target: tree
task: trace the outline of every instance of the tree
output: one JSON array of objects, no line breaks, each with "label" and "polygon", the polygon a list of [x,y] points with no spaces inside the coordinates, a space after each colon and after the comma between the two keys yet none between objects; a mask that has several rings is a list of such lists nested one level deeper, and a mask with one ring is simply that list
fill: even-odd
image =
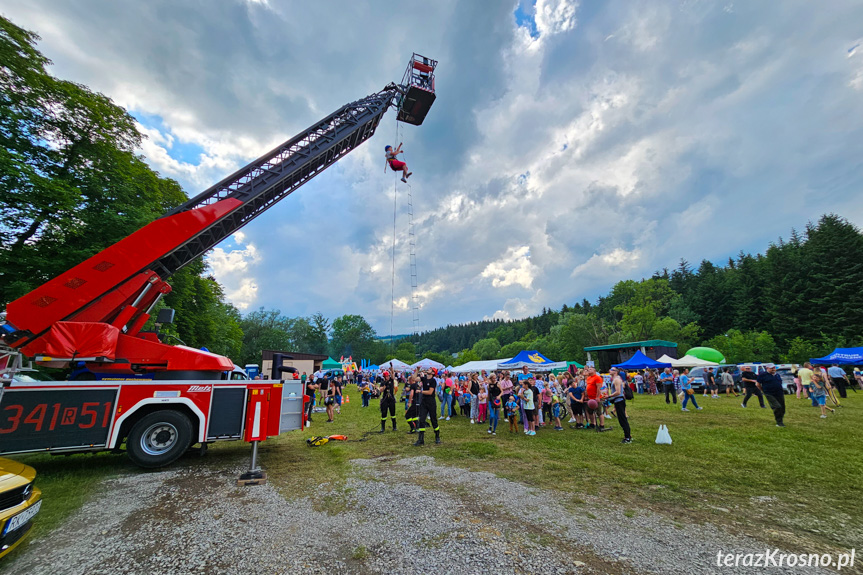
[{"label": "tree", "polygon": [[249,313],[240,321],[240,326],[243,332],[243,343],[241,356],[244,363],[260,363],[263,350],[292,351],[293,343],[290,332],[290,320],[280,314],[280,310],[267,310],[261,309]]},{"label": "tree", "polygon": [[733,329],[722,335],[716,336],[707,341],[704,345],[715,348],[725,356],[726,363],[740,363],[749,361],[766,362],[775,361],[778,356],[778,348],[772,336],[768,333],[751,331],[746,333]]},{"label": "tree", "polygon": [[4,207],[0,215],[0,274],[5,279],[0,285],[0,304],[7,303],[128,235],[185,200],[186,196],[176,182],[159,177],[135,153],[142,139],[131,116],[105,96],[91,91],[84,86],[55,78],[44,69],[51,62],[34,47],[39,37],[0,17],[0,191]]},{"label": "tree", "polygon": [[331,352],[334,357],[345,356],[352,356],[356,358],[369,357],[374,350],[376,335],[374,330],[371,326],[362,316],[348,314],[335,319],[332,323],[332,329]]},{"label": "tree", "polygon": [[322,313],[318,312],[309,317],[310,328],[308,345],[309,353],[313,353],[326,354],[329,346],[329,333],[331,326],[329,321]]},{"label": "tree", "polygon": [[472,350],[478,355],[481,360],[489,360],[498,358],[501,350],[501,346],[497,339],[491,338],[487,338],[478,341],[473,347]]},{"label": "tree", "polygon": [[440,363],[446,366],[453,365],[454,360],[451,355],[431,352],[427,352],[429,353],[424,354],[424,357]]},{"label": "tree", "polygon": [[413,364],[417,361],[415,345],[409,341],[403,341],[397,346],[394,358],[409,364]]},{"label": "tree", "polygon": [[813,342],[799,337],[797,337],[790,341],[788,351],[781,356],[784,363],[791,363],[802,364],[808,361],[812,358],[819,357],[827,353],[822,347]]},{"label": "tree", "polygon": [[480,357],[471,349],[463,349],[454,360],[454,365],[458,366],[466,363],[470,361],[479,361]]}]

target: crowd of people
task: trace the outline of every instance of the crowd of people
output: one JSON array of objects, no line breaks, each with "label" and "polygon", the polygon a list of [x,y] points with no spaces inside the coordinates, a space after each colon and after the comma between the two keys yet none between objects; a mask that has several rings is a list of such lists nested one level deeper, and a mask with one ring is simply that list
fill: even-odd
[{"label": "crowd of people", "polygon": [[[535,436],[539,429],[565,430],[561,418],[568,414],[573,428],[603,432],[612,429],[604,423],[608,417],[616,418],[624,435],[622,443],[632,442],[625,401],[632,398],[632,390],[627,383],[627,375],[613,368],[608,381],[592,367],[571,370],[559,375],[531,373],[526,366],[518,371],[500,370],[490,373],[455,374],[431,369],[420,369],[404,373],[383,372],[375,377],[360,373],[355,374],[354,379],[362,398],[362,408],[368,407],[371,397],[380,397],[381,424],[380,431],[385,432],[390,419],[393,432],[397,430],[396,403],[401,401],[410,434],[418,434],[415,445],[424,445],[425,432],[434,431],[436,443],[441,443],[440,422],[463,416],[472,424],[485,426],[488,434],[496,437],[502,419],[509,432]],[[307,383],[307,394],[313,399],[309,404],[309,418],[316,400],[322,400],[328,415],[327,422],[332,422],[342,402],[343,376],[337,376],[331,381],[316,372]]]},{"label": "crowd of people", "polygon": [[[632,443],[632,437],[627,412],[627,402],[637,394],[664,394],[666,405],[681,403],[681,411],[700,410],[689,369],[646,370],[628,373],[613,367],[607,375],[600,375],[592,365],[581,369],[572,366],[564,374],[533,373],[526,367],[516,371],[503,370],[465,374],[426,369],[400,373],[386,371],[375,375],[358,372],[351,377],[362,397],[362,408],[369,407],[371,398],[378,397],[381,415],[380,433],[386,432],[388,420],[393,431],[397,431],[397,404],[402,403],[409,434],[417,434],[416,446],[424,445],[426,431],[434,432],[436,443],[441,443],[440,422],[463,416],[473,425],[485,426],[488,434],[496,437],[500,424],[510,432],[534,436],[541,429],[564,431],[562,419],[567,417],[571,428],[603,432],[611,430],[607,420],[616,419],[623,434],[622,443]],[[738,381],[730,368],[705,369],[700,381],[702,398],[743,397],[739,406],[745,409],[754,395],[762,408],[771,407],[777,426],[784,427],[786,387],[774,364],[741,365]],[[814,367],[808,362],[793,372],[797,399],[811,399],[813,407],[820,407],[822,419],[835,409],[827,405],[827,398],[839,406],[834,388],[845,398],[848,389],[863,388],[863,374],[856,367],[851,379],[840,366]],[[310,396],[307,417],[311,422],[314,405],[321,404],[326,412],[328,423],[332,423],[342,406],[345,376],[325,377],[324,372],[317,372],[306,380],[306,395]]]}]

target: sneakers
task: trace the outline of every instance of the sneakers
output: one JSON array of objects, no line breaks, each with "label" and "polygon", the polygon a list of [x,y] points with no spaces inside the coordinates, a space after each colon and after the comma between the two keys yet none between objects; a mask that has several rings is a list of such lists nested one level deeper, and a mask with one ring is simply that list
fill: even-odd
[{"label": "sneakers", "polygon": [[703,407],[698,407],[695,409],[699,410],[703,410]]},{"label": "sneakers", "polygon": [[577,420],[573,417],[572,416],[568,422],[569,423],[575,423],[576,421]]},{"label": "sneakers", "polygon": [[554,429],[557,431],[563,431],[564,429],[563,427],[557,426]]},{"label": "sneakers", "polygon": [[402,177],[401,180],[403,183],[407,183],[407,179],[404,177]]},{"label": "sneakers", "polygon": [[493,433],[491,429],[488,429],[487,432],[488,434],[492,434]]},{"label": "sneakers", "polygon": [[821,415],[820,418],[827,418],[827,416],[825,415]]},{"label": "sneakers", "polygon": [[412,174],[412,172],[408,172],[405,177],[405,178],[409,178]]},{"label": "sneakers", "polygon": [[776,426],[779,427],[784,427],[786,426],[782,423],[777,423]]},{"label": "sneakers", "polygon": [[690,411],[686,408],[681,408],[681,411],[685,412],[689,412]]},{"label": "sneakers", "polygon": [[471,419],[470,422],[471,424],[475,424],[475,423],[474,419]]},{"label": "sneakers", "polygon": [[446,419],[446,421],[450,421],[450,417],[446,417],[445,421]]},{"label": "sneakers", "polygon": [[620,442],[623,444],[628,444],[632,443],[632,439],[630,438],[625,438]]},{"label": "sneakers", "polygon": [[494,436],[496,436],[496,432],[492,432],[490,433]]},{"label": "sneakers", "polygon": [[741,407],[744,408],[748,407],[744,404],[742,403],[741,403]]},{"label": "sneakers", "polygon": [[536,432],[534,431],[529,431],[528,434],[530,436],[535,436],[536,434]]}]

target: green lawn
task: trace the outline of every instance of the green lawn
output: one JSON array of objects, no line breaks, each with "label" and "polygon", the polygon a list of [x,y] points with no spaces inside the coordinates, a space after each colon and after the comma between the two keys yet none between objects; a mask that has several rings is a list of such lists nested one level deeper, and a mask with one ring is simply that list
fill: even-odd
[{"label": "green lawn", "polygon": [[[332,424],[324,424],[325,414],[315,414],[313,427],[263,442],[259,458],[271,481],[288,496],[307,492],[310,484],[338,483],[348,472],[350,459],[390,456],[430,455],[447,464],[491,472],[519,482],[559,490],[565,503],[577,508],[583,495],[610,497],[631,509],[649,508],[683,521],[710,521],[775,542],[814,541],[825,547],[860,547],[863,542],[863,516],[859,487],[863,479],[863,460],[858,431],[863,420],[863,392],[854,394],[825,421],[806,401],[787,396],[786,428],[775,427],[770,409],[759,409],[757,401],[742,409],[737,398],[699,399],[705,410],[682,413],[679,406],[666,406],[661,396],[637,396],[629,405],[634,444],[620,445],[620,428],[603,434],[566,428],[563,433],[541,428],[535,437],[509,433],[503,424],[493,438],[483,425],[472,425],[462,416],[441,424],[444,445],[436,446],[430,433],[425,448],[413,448],[400,404],[397,408],[399,431],[367,435],[363,432],[379,429],[380,413],[374,399],[370,408],[362,409],[355,387],[348,390],[351,400]],[[36,455],[17,457],[38,470],[37,484],[42,488],[45,502],[39,518],[37,536],[53,528],[86,500],[100,479],[121,473],[140,473],[123,456],[104,454],[63,457]],[[217,443],[200,463],[228,468],[250,453],[246,443]],[[332,442],[314,449],[305,445],[307,436],[341,434],[366,441]],[[659,424],[668,425],[674,445],[656,445],[654,441]],[[190,455],[174,465],[198,465]]]},{"label": "green lawn", "polygon": [[[370,408],[362,410],[355,391],[334,424],[326,424],[324,414],[316,414],[314,425],[304,433],[295,432],[266,443],[261,454],[272,481],[285,486],[287,494],[309,481],[324,482],[338,481],[346,472],[349,459],[423,453],[448,464],[488,471],[519,482],[560,490],[577,504],[581,494],[612,497],[633,508],[650,508],[683,520],[707,520],[778,541],[802,538],[845,548],[863,543],[863,512],[859,488],[863,480],[863,450],[858,439],[863,416],[863,392],[851,395],[834,415],[822,420],[809,402],[787,395],[786,428],[776,428],[771,409],[759,409],[756,397],[743,410],[739,398],[699,399],[704,411],[681,412],[679,405],[666,406],[662,396],[638,396],[627,406],[635,442],[623,446],[616,420],[611,422],[615,429],[605,433],[572,429],[564,422],[565,432],[540,429],[535,437],[508,433],[508,426],[500,425],[496,438],[487,434],[485,426],[472,424],[462,416],[441,423],[443,445],[434,445],[432,435],[423,448],[413,448],[403,417],[403,405],[397,406],[399,433],[373,434],[364,442],[332,442],[321,447],[300,449],[306,436],[343,433],[354,439],[379,425],[380,413],[374,399]],[[667,424],[674,445],[658,445],[654,443],[659,424]]]}]

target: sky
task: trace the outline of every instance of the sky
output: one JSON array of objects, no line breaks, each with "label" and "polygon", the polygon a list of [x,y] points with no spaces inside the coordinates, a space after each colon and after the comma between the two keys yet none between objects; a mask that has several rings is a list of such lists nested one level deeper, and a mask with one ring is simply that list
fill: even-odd
[{"label": "sky", "polygon": [[[422,127],[397,124],[389,111],[372,139],[222,243],[206,257],[231,302],[244,312],[273,307],[290,316],[361,314],[382,336],[412,331],[407,195],[411,191],[415,226],[420,330],[488,318],[518,318],[604,295],[618,280],[647,277],[682,260],[724,262],[742,250],[755,253],[825,213],[837,213],[863,226],[863,3],[849,1],[811,2],[600,1],[548,0],[398,2],[239,0],[117,2],[106,0],[3,0],[0,13],[41,36],[40,50],[53,61],[52,73],[108,95],[136,118],[147,137],[140,152],[159,174],[176,179],[191,197],[343,105],[399,80],[413,51],[438,60],[436,101]],[[383,146],[403,141],[412,176],[410,189],[384,170]]]}]

